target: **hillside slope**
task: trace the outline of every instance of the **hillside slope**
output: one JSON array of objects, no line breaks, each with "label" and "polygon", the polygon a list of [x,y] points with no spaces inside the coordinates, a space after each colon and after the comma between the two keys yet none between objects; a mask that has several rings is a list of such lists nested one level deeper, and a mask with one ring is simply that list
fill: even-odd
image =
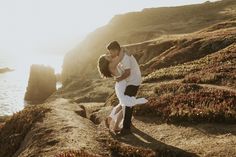
[{"label": "hillside slope", "polygon": [[[134,12],[116,16],[106,25],[89,34],[84,41],[83,41],[75,48],[65,56],[63,66],[62,78],[63,82],[69,81],[75,77],[86,78],[97,78],[98,74],[95,67],[98,56],[106,51],[105,47],[107,43],[113,40],[118,40],[123,45],[147,41],[165,35],[191,33],[220,22],[234,18],[236,14],[236,0],[224,0],[218,2],[176,7],[170,7],[146,9],[140,12]],[[149,59],[154,57],[149,55]]]},{"label": "hillside slope", "polygon": [[[111,111],[112,107],[118,103],[114,91],[114,82],[110,80],[76,78],[66,84],[51,96],[45,103],[34,106],[27,106],[24,110],[17,113],[0,125],[0,157],[18,156],[23,157],[33,156],[66,157],[74,156],[79,157],[127,157],[131,156],[146,157],[194,157],[203,156],[208,157],[235,156],[236,134],[236,89],[235,85],[236,79],[236,46],[235,37],[236,31],[235,20],[217,24],[194,33],[159,38],[149,41],[126,46],[126,48],[133,51],[136,58],[140,57],[139,53],[145,54],[143,58],[144,62],[142,68],[146,74],[143,78],[143,83],[138,93],[138,97],[146,97],[149,101],[148,103],[134,108],[134,113],[132,130],[133,134],[123,137],[117,137],[105,127],[104,120]],[[195,43],[199,44],[188,58],[179,59],[178,55],[186,54],[185,47],[194,47]],[[164,56],[164,62],[158,62],[158,55]],[[148,53],[152,53],[153,58],[148,58]],[[157,68],[160,64],[164,67]],[[171,59],[175,62],[167,62]],[[195,41],[195,37],[200,39]]]},{"label": "hillside slope", "polygon": [[[236,20],[231,20],[212,25],[196,32],[182,35],[175,35],[163,36],[149,41],[126,45],[125,48],[132,52],[137,59],[142,63],[141,67],[144,74],[143,83],[138,93],[138,97],[146,97],[149,101],[147,104],[135,107],[134,112],[133,125],[132,129],[134,133],[124,138],[118,138],[107,132],[104,128],[104,119],[109,114],[111,107],[117,104],[118,102],[114,92],[114,83],[112,80],[94,79],[86,79],[76,78],[69,82],[50,98],[53,99],[63,97],[84,106],[87,113],[87,118],[97,125],[100,133],[98,137],[102,142],[106,141],[104,146],[116,155],[121,156],[137,155],[142,156],[215,156],[234,156],[236,153],[235,147],[236,129],[236,76]],[[100,105],[96,104],[100,101]]]}]

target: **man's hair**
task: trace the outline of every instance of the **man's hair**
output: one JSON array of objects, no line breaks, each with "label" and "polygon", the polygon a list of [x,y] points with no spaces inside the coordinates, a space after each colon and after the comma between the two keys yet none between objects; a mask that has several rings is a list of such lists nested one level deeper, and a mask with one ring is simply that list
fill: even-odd
[{"label": "man's hair", "polygon": [[110,42],[107,46],[107,49],[110,50],[121,50],[120,44],[116,41],[114,41]]}]

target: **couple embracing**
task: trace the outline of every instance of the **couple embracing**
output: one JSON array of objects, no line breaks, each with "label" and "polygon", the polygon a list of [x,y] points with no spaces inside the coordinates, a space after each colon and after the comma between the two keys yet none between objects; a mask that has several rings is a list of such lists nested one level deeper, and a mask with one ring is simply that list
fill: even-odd
[{"label": "couple embracing", "polygon": [[100,75],[104,78],[114,78],[116,82],[115,85],[115,92],[119,102],[112,110],[109,116],[106,118],[105,123],[108,128],[116,134],[121,135],[126,135],[131,133],[131,123],[133,108],[135,105],[147,103],[147,99],[143,98],[136,98],[137,93],[140,85],[142,81],[140,68],[134,56],[126,52],[122,49],[117,41],[112,41],[107,47],[108,53],[101,55],[98,61],[98,68]]}]

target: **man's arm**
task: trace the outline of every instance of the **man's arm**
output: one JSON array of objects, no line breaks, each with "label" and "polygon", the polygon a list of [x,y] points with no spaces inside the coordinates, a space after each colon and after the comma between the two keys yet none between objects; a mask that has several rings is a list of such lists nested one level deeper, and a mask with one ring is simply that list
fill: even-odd
[{"label": "man's arm", "polygon": [[125,55],[121,63],[123,68],[124,68],[124,72],[120,78],[119,76],[116,80],[117,82],[118,80],[118,82],[123,80],[129,77],[131,73],[131,62],[130,58],[131,60],[130,56],[126,55]]},{"label": "man's arm", "polygon": [[117,82],[121,81],[129,77],[131,72],[131,70],[129,69],[125,69],[124,73],[122,74],[123,75],[117,78],[116,79]]}]

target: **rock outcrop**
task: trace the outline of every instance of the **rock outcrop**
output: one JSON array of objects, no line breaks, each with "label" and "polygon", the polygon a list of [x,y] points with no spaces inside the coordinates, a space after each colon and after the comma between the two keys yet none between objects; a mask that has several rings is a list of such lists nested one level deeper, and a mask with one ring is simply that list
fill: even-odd
[{"label": "rock outcrop", "polygon": [[9,68],[5,67],[7,68],[0,68],[0,73],[3,73],[12,71],[14,70]]},{"label": "rock outcrop", "polygon": [[56,91],[56,77],[54,71],[55,70],[50,67],[48,67],[41,65],[32,65],[30,70],[30,74],[28,84],[27,90],[25,94],[25,100],[30,102],[31,103],[40,103],[46,100],[52,93]]}]

